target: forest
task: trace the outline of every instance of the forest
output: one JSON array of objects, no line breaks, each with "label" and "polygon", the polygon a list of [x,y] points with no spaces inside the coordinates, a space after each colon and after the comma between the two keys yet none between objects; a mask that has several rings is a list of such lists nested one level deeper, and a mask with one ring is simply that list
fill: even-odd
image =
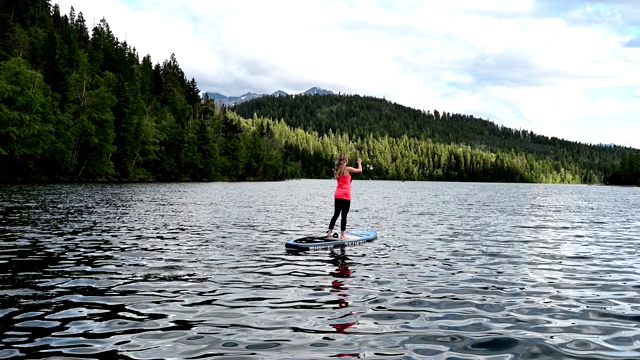
[{"label": "forest", "polygon": [[[529,131],[501,126],[490,121],[463,114],[441,113],[437,110],[427,111],[414,109],[382,99],[368,96],[351,95],[301,96],[267,96],[235,105],[234,111],[243,117],[257,116],[275,119],[281,119],[291,126],[317,132],[322,136],[332,133],[346,133],[355,138],[361,139],[367,136],[399,138],[406,136],[422,142],[444,144],[456,144],[461,149],[475,149],[495,154],[512,162],[517,174],[508,175],[498,169],[490,177],[469,175],[469,169],[482,167],[481,163],[471,163],[455,170],[456,176],[447,176],[446,180],[563,182],[600,183],[608,182],[627,183],[634,177],[628,170],[636,168],[638,150],[620,146],[584,144],[541,135]],[[421,152],[402,160],[410,162],[420,162]],[[448,164],[458,164],[464,157],[453,156]],[[620,172],[628,175],[618,177],[611,175]],[[571,173],[569,179],[562,175],[563,171]],[[619,166],[624,158],[626,166]]]},{"label": "forest", "polygon": [[504,127],[473,116],[412,109],[383,99],[356,95],[324,95],[265,97],[227,108],[201,95],[196,79],[187,77],[175,57],[154,63],[149,54],[141,57],[133,46],[116,38],[104,18],[89,30],[82,13],[72,8],[65,14],[48,0],[17,0],[0,2],[0,182],[61,181],[215,181],[280,180],[296,178],[330,178],[334,160],[340,152],[349,152],[351,159],[362,158],[366,170],[358,177],[371,179],[614,184],[640,184],[640,151],[631,148],[576,143]]}]

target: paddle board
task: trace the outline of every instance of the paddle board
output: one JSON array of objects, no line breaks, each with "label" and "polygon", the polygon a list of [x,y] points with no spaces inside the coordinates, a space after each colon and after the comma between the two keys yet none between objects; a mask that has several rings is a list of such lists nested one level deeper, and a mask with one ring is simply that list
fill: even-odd
[{"label": "paddle board", "polygon": [[370,242],[377,239],[377,233],[375,230],[367,229],[359,229],[355,230],[346,230],[345,235],[349,238],[345,239],[340,239],[336,232],[332,237],[320,236],[308,236],[290,239],[285,244],[285,248],[293,250],[307,250],[340,246],[356,245],[361,243]]}]

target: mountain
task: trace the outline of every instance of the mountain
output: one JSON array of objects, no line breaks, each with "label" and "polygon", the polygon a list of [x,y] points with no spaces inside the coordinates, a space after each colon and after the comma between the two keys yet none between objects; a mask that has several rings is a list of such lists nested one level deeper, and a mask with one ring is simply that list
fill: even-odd
[{"label": "mountain", "polygon": [[207,92],[206,94],[209,98],[214,100],[217,103],[228,105],[236,104],[240,103],[260,97],[265,95],[248,92],[242,95],[238,96],[227,96],[216,92],[214,93]]},{"label": "mountain", "polygon": [[323,89],[317,87],[313,87],[303,93],[305,95],[316,95],[314,94],[323,95],[331,95],[335,94],[333,92],[329,90]]},{"label": "mountain", "polygon": [[[619,162],[622,154],[629,152],[637,153],[638,150],[616,146],[584,144],[538,134],[525,130],[508,128],[487,120],[470,115],[415,109],[382,99],[369,96],[336,94],[323,96],[271,97],[257,98],[234,107],[234,112],[245,118],[250,118],[255,114],[259,117],[284,120],[291,127],[317,133],[321,136],[336,134],[348,134],[350,139],[381,138],[410,139],[408,138],[427,140],[440,144],[463,144],[477,151],[490,151],[494,153],[518,154],[522,158],[531,157],[542,161],[550,159],[560,164],[556,171],[561,172],[563,168],[579,165],[583,181],[588,183],[595,173],[600,179],[612,173]],[[458,161],[450,158],[440,158],[436,161],[446,164]]]},{"label": "mountain", "polygon": [[[288,96],[289,94],[281,90],[277,90],[271,94],[261,94],[253,93],[249,92],[243,95],[237,96],[227,96],[217,92],[206,92],[205,95],[214,100],[216,103],[221,104],[228,106],[239,104],[247,101],[265,96],[273,96],[277,97],[282,96]],[[297,95],[331,95],[335,94],[332,91],[316,87],[313,87]]]}]

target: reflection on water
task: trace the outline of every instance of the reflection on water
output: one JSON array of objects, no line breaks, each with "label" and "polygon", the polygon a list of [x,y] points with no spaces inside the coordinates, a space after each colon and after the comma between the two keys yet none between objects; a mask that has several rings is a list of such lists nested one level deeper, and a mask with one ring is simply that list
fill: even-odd
[{"label": "reflection on water", "polygon": [[333,209],[334,182],[305,180],[273,183],[228,184],[98,184],[3,186],[0,190],[0,358],[69,358],[192,359],[226,357],[238,359],[392,358],[477,359],[628,359],[640,357],[640,281],[637,240],[640,236],[640,191],[636,188],[497,184],[468,184],[354,181],[350,227],[369,227],[379,230],[379,240],[359,246],[295,253],[285,252],[284,241],[296,235],[323,232]]},{"label": "reflection on water", "polygon": [[[348,288],[345,284],[345,280],[352,276],[352,271],[350,270],[348,261],[350,260],[346,254],[346,247],[342,247],[338,249],[331,249],[330,254],[332,258],[332,264],[337,267],[331,274],[334,278],[331,284],[331,292],[337,295],[337,309],[345,309],[349,306],[348,297]],[[344,312],[343,310],[343,314],[335,318],[335,322],[330,325],[339,333],[345,333],[347,329],[356,324],[354,312],[350,311]]]}]

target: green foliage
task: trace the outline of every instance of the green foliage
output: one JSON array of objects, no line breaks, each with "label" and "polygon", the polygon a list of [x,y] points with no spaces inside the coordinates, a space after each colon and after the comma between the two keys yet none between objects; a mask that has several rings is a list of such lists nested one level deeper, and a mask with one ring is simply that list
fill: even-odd
[{"label": "green foliage", "polygon": [[[348,134],[355,139],[361,139],[371,135],[377,138],[388,136],[392,138],[400,138],[404,136],[446,144],[459,144],[495,153],[520,153],[532,156],[539,161],[553,160],[563,164],[564,168],[572,168],[579,178],[571,181],[590,183],[599,183],[615,170],[623,154],[634,151],[628,148],[585,144],[539,135],[529,131],[513,129],[498,125],[492,122],[467,115],[424,111],[414,109],[377,98],[357,95],[309,95],[305,96],[266,96],[236,105],[233,110],[243,117],[259,116],[275,119],[282,119],[290,126],[318,132],[321,136],[332,133]],[[460,152],[452,154],[453,158],[445,159],[449,163],[463,162],[458,171],[460,180],[471,180],[468,173],[470,157],[460,158]],[[542,178],[525,170],[525,178]],[[557,178],[548,178],[544,181],[556,182]]]},{"label": "green foliage", "polygon": [[68,118],[60,113],[56,105],[56,101],[48,86],[44,82],[42,76],[30,69],[28,63],[21,59],[13,59],[0,63],[0,172],[3,178],[34,179],[48,178],[56,175],[59,170],[69,169],[73,165],[73,161],[70,155],[70,143],[68,135]]},{"label": "green foliage", "polygon": [[628,153],[624,154],[620,162],[619,168],[613,173],[609,179],[609,183],[613,184],[622,185],[633,185],[640,186],[640,152],[636,152],[634,153]]},{"label": "green foliage", "polygon": [[113,144],[115,134],[113,121],[114,117],[112,109],[116,102],[116,98],[113,94],[113,89],[115,85],[115,76],[107,71],[102,77],[91,74],[86,57],[82,56],[78,68],[71,76],[69,81],[70,85],[69,101],[64,111],[74,119],[73,125],[70,130],[74,141],[73,153],[77,166],[72,175],[78,178],[103,179],[110,179],[114,174],[114,165],[111,160],[111,156],[115,148]]}]

